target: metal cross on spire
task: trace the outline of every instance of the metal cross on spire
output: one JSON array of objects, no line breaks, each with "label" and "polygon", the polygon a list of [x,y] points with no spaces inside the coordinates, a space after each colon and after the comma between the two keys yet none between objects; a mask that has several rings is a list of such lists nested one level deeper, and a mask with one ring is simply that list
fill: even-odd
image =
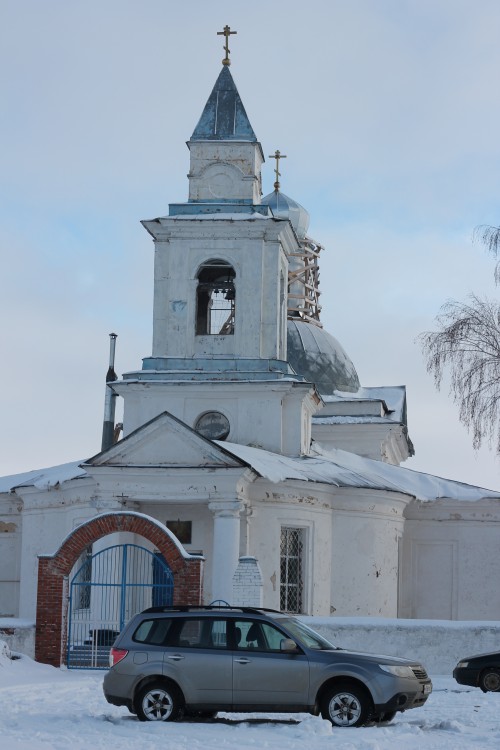
[{"label": "metal cross on spire", "polygon": [[221,35],[225,36],[225,43],[224,47],[225,51],[225,57],[222,61],[222,64],[227,66],[231,65],[229,57],[230,52],[229,45],[229,39],[230,35],[237,34],[237,31],[231,31],[230,27],[227,24],[222,31],[217,33],[217,35]]},{"label": "metal cross on spire", "polygon": [[281,174],[279,170],[279,161],[283,158],[287,158],[286,155],[282,155],[279,150],[276,150],[274,155],[269,155],[268,159],[269,158],[274,158],[276,161],[276,165],[274,170],[275,172],[275,178],[274,187],[275,191],[279,191],[280,185],[279,178]]}]

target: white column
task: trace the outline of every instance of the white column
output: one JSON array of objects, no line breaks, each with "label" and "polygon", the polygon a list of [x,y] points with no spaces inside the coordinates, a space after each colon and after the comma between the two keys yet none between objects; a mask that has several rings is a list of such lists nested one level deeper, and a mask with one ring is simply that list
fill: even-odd
[{"label": "white column", "polygon": [[232,605],[233,591],[233,577],[238,564],[240,549],[240,514],[244,504],[237,500],[219,501],[209,503],[209,509],[214,513],[214,525],[212,563],[212,600],[222,599]]}]

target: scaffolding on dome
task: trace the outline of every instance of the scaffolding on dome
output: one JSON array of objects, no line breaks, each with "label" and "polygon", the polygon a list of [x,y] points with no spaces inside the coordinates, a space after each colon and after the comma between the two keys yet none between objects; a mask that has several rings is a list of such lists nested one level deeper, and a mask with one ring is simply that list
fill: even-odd
[{"label": "scaffolding on dome", "polygon": [[321,306],[319,302],[320,293],[319,288],[319,254],[323,248],[320,244],[310,238],[306,237],[300,243],[300,250],[290,255],[288,279],[288,302],[287,315],[288,319],[295,319],[299,318],[304,321],[322,327],[320,320]]}]

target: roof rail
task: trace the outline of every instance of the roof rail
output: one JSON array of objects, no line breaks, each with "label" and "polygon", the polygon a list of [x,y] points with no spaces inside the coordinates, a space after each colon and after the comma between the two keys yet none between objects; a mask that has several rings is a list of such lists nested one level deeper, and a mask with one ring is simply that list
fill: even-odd
[{"label": "roof rail", "polygon": [[185,605],[181,604],[179,605],[157,606],[148,608],[142,611],[142,613],[184,612],[199,611],[235,611],[244,613],[255,614],[269,613],[282,614],[279,610],[257,607],[253,607],[225,605]]}]

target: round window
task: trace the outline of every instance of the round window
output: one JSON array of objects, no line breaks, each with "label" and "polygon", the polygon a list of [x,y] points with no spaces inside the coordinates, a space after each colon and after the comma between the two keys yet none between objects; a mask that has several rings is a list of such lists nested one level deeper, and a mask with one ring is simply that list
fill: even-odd
[{"label": "round window", "polygon": [[229,434],[230,426],[228,419],[221,412],[212,411],[205,413],[199,417],[195,424],[194,429],[203,436],[211,440],[225,440]]}]

